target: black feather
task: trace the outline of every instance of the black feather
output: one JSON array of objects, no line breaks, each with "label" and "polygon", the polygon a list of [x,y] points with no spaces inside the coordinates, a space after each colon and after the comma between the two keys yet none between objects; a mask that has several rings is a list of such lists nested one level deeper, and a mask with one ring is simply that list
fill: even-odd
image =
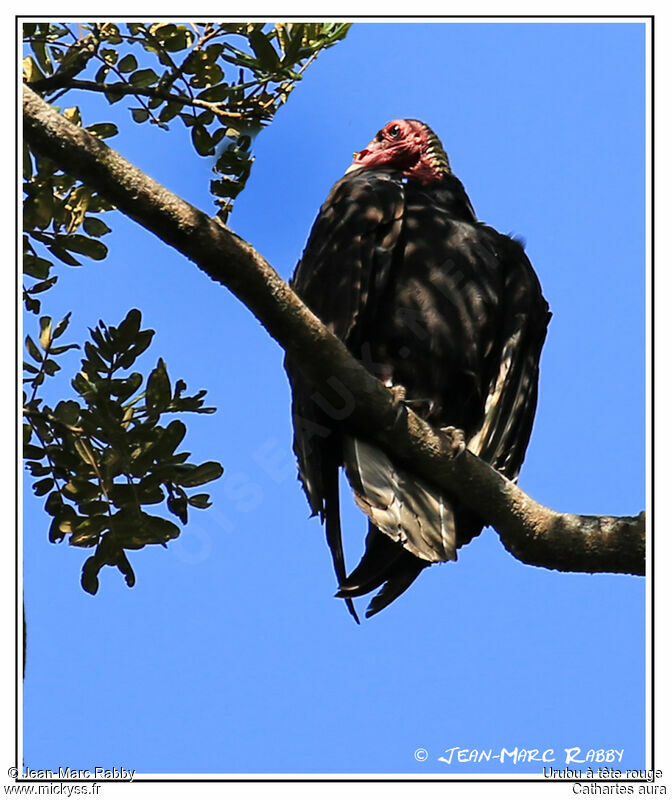
[{"label": "black feather", "polygon": [[[436,427],[453,426],[464,430],[470,449],[513,480],[518,474],[529,439],[536,407],[539,358],[550,316],[536,275],[520,243],[477,221],[461,182],[450,173],[426,186],[392,169],[360,169],[349,174],[335,184],[320,211],[291,283],[297,294],[379,379],[405,387],[407,400],[418,400],[428,422]],[[301,479],[313,512],[322,515],[342,596],[354,616],[351,598],[383,586],[365,615],[376,613],[398,597],[429,563],[454,558],[454,550],[479,534],[483,524],[478,515],[423,481],[414,481],[388,461],[374,476],[376,483],[369,485],[344,446],[348,432],[347,420],[331,418],[299,371],[288,359],[286,364],[293,395],[294,444]],[[358,503],[371,518],[364,556],[354,571],[345,579],[338,505],[338,473],[345,460]],[[411,515],[419,529],[414,532],[403,529]],[[385,533],[374,522],[385,516]],[[367,445],[367,458],[375,458],[375,449]],[[439,516],[421,509],[440,508]],[[417,541],[425,548],[419,558]]]}]

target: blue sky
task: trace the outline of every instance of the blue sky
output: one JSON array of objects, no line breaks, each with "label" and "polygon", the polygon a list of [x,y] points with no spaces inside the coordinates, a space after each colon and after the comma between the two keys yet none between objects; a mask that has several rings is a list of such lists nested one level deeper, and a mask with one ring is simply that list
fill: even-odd
[{"label": "blue sky", "polygon": [[[211,489],[214,507],[191,515],[190,527],[166,550],[157,547],[130,554],[138,582],[129,590],[116,570],[103,571],[98,596],[84,594],[78,580],[87,551],[47,543],[48,520],[28,489],[24,509],[24,581],[30,647],[24,693],[24,761],[31,769],[121,767],[147,773],[498,773],[538,771],[534,765],[493,762],[467,765],[437,761],[449,749],[553,748],[560,769],[566,748],[623,750],[622,769],[645,767],[645,582],[631,576],[564,574],[521,564],[506,552],[491,528],[460,552],[458,563],[428,569],[399,601],[362,626],[355,626],[339,600],[322,531],[309,514],[292,462],[288,389],[279,348],[238,300],[133,222],[115,214],[108,260],[61,271],[59,283],[44,299],[56,319],[72,308],[71,341],[101,318],[114,325],[135,305],[157,333],[146,364],[164,356],[172,379],[185,378],[190,389],[207,388],[218,415],[188,419],[188,446],[197,461],[220,459],[227,472]],[[429,123],[440,137],[479,217],[501,231],[523,236],[554,315],[543,355],[538,415],[519,485],[536,499],[561,511],[636,515],[645,505],[645,250],[644,25],[637,23],[507,23],[357,23],[344,42],[319,57],[272,125],[256,139],[254,172],[229,221],[286,279],[291,275],[315,216],[330,187],[383,123],[395,117],[417,117]],[[154,178],[204,210],[211,210],[209,160],[197,157],[179,129],[170,134],[128,122],[110,144]],[[348,564],[357,562],[366,522],[348,500],[344,514]],[[82,103],[86,123],[131,116],[117,105]],[[63,361],[74,375],[79,357],[70,353]],[[427,761],[413,758],[418,747],[428,750]]]}]

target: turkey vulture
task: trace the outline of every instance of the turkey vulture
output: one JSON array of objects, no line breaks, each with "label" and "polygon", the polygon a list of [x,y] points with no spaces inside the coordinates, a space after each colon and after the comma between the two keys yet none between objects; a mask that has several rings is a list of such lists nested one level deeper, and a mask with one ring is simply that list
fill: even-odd
[{"label": "turkey vulture", "polygon": [[[538,365],[550,315],[537,278],[521,244],[478,221],[462,184],[453,174],[441,142],[427,124],[413,119],[396,119],[385,125],[335,184],[321,208],[290,285],[305,303],[372,373],[388,386],[404,387],[406,403],[436,428],[451,426],[464,430],[468,448],[512,480],[517,477],[529,441],[537,399]],[[294,446],[301,480],[314,516],[319,514],[325,526],[341,596],[358,622],[352,599],[383,586],[366,611],[367,618],[381,610],[408,588],[422,570],[433,563],[456,560],[456,550],[479,534],[484,524],[478,515],[441,490],[396,466],[378,446],[350,434],[347,423],[305,379],[289,358],[285,361],[293,396]],[[343,466],[357,503],[369,519],[364,553],[357,567],[347,576],[341,539],[339,504],[339,468]]]}]

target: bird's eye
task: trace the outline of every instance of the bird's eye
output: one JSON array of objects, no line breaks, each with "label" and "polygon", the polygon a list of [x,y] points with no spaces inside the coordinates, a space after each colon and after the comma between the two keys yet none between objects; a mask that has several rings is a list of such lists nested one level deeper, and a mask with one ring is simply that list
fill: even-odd
[{"label": "bird's eye", "polygon": [[398,138],[401,132],[400,126],[398,125],[393,125],[388,131],[389,135],[393,138]]}]

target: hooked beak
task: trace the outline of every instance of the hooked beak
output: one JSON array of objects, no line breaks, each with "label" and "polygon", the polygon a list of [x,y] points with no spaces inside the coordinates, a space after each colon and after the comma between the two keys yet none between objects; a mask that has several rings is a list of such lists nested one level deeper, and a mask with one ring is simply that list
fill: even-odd
[{"label": "hooked beak", "polygon": [[359,152],[353,153],[353,163],[346,169],[345,174],[347,174],[355,170],[360,169],[363,165],[362,160],[371,152],[367,148]]}]

